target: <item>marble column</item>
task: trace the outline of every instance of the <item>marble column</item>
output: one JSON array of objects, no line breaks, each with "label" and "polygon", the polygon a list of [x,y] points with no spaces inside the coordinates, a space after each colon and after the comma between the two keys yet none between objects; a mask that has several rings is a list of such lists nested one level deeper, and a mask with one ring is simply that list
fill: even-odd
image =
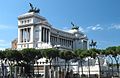
[{"label": "marble column", "polygon": [[43,27],[39,26],[39,31],[40,29],[39,36],[39,42],[43,41],[42,40],[42,34],[41,36],[42,32],[42,28]]},{"label": "marble column", "polygon": [[46,27],[44,30],[44,42],[46,42]]},{"label": "marble column", "polygon": [[31,28],[29,28],[29,43],[31,39],[30,40],[31,34],[30,35],[31,32]]},{"label": "marble column", "polygon": [[31,26],[30,37],[30,42],[33,42],[33,37],[34,39],[33,35],[34,33],[33,32],[34,28],[35,27]]},{"label": "marble column", "polygon": [[23,41],[23,29],[21,29],[21,32],[20,37],[22,43]]},{"label": "marble column", "polygon": [[26,42],[28,42],[28,28],[26,28]]},{"label": "marble column", "polygon": [[18,43],[21,43],[23,40],[23,29],[19,29],[18,32]]},{"label": "marble column", "polygon": [[48,31],[48,44],[50,44],[50,28]]},{"label": "marble column", "polygon": [[21,29],[18,28],[18,43],[22,42],[21,41]]},{"label": "marble column", "polygon": [[25,39],[25,29],[23,29],[23,42],[26,42],[24,41]]},{"label": "marble column", "polygon": [[48,35],[47,37],[48,34],[47,33],[48,29],[47,28],[45,32],[46,34],[46,38],[45,42],[47,43]]},{"label": "marble column", "polygon": [[45,28],[43,28],[43,34],[42,32],[43,42],[45,41],[45,36],[44,38],[45,34]]},{"label": "marble column", "polygon": [[41,42],[43,42],[43,27],[41,27]]},{"label": "marble column", "polygon": [[24,42],[27,42],[27,28],[25,28],[24,31]]}]

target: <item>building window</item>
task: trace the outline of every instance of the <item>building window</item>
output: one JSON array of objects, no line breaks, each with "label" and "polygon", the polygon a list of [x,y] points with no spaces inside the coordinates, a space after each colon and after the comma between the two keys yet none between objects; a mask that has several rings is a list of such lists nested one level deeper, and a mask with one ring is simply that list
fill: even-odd
[{"label": "building window", "polygon": [[27,20],[27,23],[29,23],[29,20]]},{"label": "building window", "polygon": [[26,25],[26,20],[24,21],[25,23]]},{"label": "building window", "polygon": [[21,25],[22,24],[25,22],[21,21]]}]

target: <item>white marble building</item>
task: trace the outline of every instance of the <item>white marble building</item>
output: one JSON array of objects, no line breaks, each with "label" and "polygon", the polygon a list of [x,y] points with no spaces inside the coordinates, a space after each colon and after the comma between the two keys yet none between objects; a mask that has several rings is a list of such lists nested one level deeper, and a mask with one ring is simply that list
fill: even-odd
[{"label": "white marble building", "polygon": [[[39,49],[56,48],[62,50],[72,50],[70,51],[81,48],[82,49],[87,49],[88,47],[88,40],[87,36],[80,31],[79,32],[79,27],[75,26],[72,22],[72,28],[70,30],[66,31],[60,30],[55,28],[50,24],[49,23],[45,17],[40,16],[39,13],[37,13],[33,11],[34,12],[29,12],[21,15],[19,16],[18,17],[18,32],[17,49],[20,50],[26,48],[34,48]],[[44,69],[38,71],[42,73],[40,74],[45,74],[46,71],[45,71],[48,66],[49,68],[49,63],[45,64],[47,63],[42,63],[38,65],[42,68]],[[41,62],[45,62],[46,59],[44,58],[41,59],[36,61]],[[62,65],[64,61],[61,60]]]},{"label": "white marble building", "polygon": [[[34,12],[29,12],[18,16],[18,32],[17,49],[20,50],[26,48],[34,48],[39,49],[56,48],[62,50],[69,50],[84,49],[88,49],[88,39],[86,35],[80,31],[79,32],[79,27],[78,27],[73,24],[71,25],[73,25],[71,29],[67,31],[60,30],[55,28],[50,24],[49,23],[46,18],[40,15],[32,9],[33,11]],[[43,58],[39,60],[36,61],[41,62],[40,67],[44,69],[42,70],[39,70],[39,72],[41,71],[41,74],[45,74],[46,71],[45,71],[47,67],[45,66],[49,66],[49,63],[44,63],[46,62],[45,60],[47,59]],[[78,68],[79,65],[77,61],[76,63],[70,63],[70,67],[73,68],[74,73],[77,73],[79,69],[80,72],[81,71],[81,67]],[[95,64],[90,67],[91,71],[94,71],[90,74],[99,74],[99,71],[98,64],[94,63]],[[83,66],[84,70],[84,74],[88,74],[88,69],[87,65],[86,65]],[[64,61],[59,61],[61,66],[64,67],[63,62]],[[96,62],[96,60],[91,61],[94,62]],[[87,64],[87,62],[85,63]]]},{"label": "white marble building", "polygon": [[79,27],[73,25],[73,27],[68,31],[64,31],[54,28],[53,27],[45,18],[41,16],[37,13],[33,12],[30,12],[26,13],[22,15],[18,16],[18,43],[17,47],[18,49],[29,48],[37,48],[41,49],[50,48],[57,48],[61,49],[74,50],[79,48],[83,49],[87,49],[87,44],[88,39],[86,35],[79,31]]}]

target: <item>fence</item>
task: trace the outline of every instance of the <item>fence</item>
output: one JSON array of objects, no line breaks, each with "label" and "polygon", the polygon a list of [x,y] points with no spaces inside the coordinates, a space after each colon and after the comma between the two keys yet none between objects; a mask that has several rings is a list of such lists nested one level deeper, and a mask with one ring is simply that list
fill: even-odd
[{"label": "fence", "polygon": [[[37,65],[32,64],[16,65],[10,67],[10,66],[3,64],[1,64],[0,69],[0,78],[50,78],[51,75],[51,78],[66,78],[64,77],[69,78],[78,78],[82,77],[77,73],[73,73],[76,71],[73,72],[71,69],[69,72],[64,69],[60,68],[62,67],[58,67],[52,66],[51,70],[49,67],[51,66],[47,65],[43,65],[35,64]],[[111,78],[112,76],[112,71],[110,70],[106,71],[102,71],[101,74],[101,78]],[[90,74],[90,77],[88,74],[84,74],[82,75],[83,77],[81,78],[98,78],[98,75],[96,74]],[[117,77],[118,75],[116,70],[114,70],[113,73],[113,75]],[[91,71],[94,72],[96,71]],[[87,70],[86,72],[88,72]],[[107,75],[104,75],[105,74]]]}]

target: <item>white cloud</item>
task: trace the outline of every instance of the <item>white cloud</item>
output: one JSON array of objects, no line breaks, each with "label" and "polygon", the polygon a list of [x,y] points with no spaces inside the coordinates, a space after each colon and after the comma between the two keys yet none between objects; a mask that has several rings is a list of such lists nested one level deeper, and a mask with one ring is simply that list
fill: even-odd
[{"label": "white cloud", "polygon": [[87,30],[91,30],[95,31],[99,30],[103,30],[103,28],[99,25],[101,24],[96,24],[95,26],[91,26],[87,27]]},{"label": "white cloud", "polygon": [[[103,26],[102,28],[100,24],[97,24],[93,26],[89,26],[85,28],[84,28],[81,26],[79,26],[79,31],[84,32],[88,32],[92,30],[93,31],[97,31],[104,30]],[[72,28],[68,27],[63,27],[62,30],[67,31],[68,31]]]},{"label": "white cloud", "polygon": [[107,28],[109,29],[118,29],[116,30],[120,29],[120,24],[112,24],[112,26],[110,27]]},{"label": "white cloud", "polygon": [[0,42],[0,48],[9,47],[10,47],[10,42],[8,42],[4,40],[1,39]]},{"label": "white cloud", "polygon": [[18,28],[10,25],[9,25],[0,25],[0,30],[5,29],[15,29]]},{"label": "white cloud", "polygon": [[79,30],[79,31],[84,32],[85,32],[84,27],[83,29],[80,25]]}]

